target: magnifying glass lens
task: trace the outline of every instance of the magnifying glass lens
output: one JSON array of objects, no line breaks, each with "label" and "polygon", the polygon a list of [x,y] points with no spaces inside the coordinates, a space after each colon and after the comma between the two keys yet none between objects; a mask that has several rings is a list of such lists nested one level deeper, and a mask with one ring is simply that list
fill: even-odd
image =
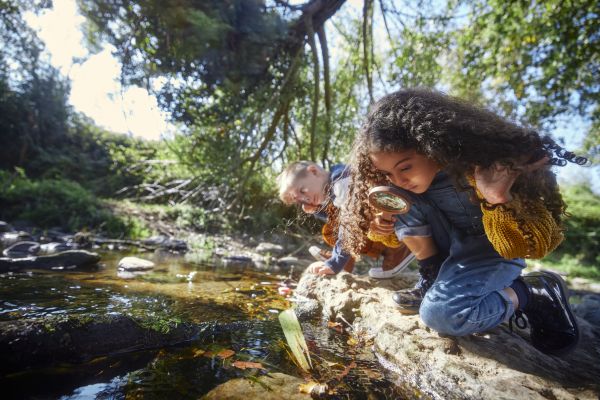
[{"label": "magnifying glass lens", "polygon": [[379,208],[383,208],[400,212],[404,211],[407,207],[407,203],[402,198],[392,195],[388,193],[377,193],[373,198],[377,207]]},{"label": "magnifying glass lens", "polygon": [[408,212],[410,207],[410,203],[399,190],[393,187],[385,186],[380,186],[371,189],[368,195],[369,201],[373,207],[381,211],[392,214],[402,214]]}]

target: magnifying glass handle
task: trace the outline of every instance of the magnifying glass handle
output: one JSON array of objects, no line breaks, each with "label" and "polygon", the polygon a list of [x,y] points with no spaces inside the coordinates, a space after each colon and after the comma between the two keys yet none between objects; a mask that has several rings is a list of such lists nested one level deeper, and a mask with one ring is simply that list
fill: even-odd
[{"label": "magnifying glass handle", "polygon": [[379,216],[381,220],[388,222],[394,222],[393,214],[381,211],[376,215]]}]

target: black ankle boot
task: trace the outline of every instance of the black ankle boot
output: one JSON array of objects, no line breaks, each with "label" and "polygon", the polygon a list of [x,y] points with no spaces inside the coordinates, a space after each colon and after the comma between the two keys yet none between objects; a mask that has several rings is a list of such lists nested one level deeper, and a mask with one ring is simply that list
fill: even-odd
[{"label": "black ankle boot", "polygon": [[[533,346],[542,352],[553,355],[562,355],[574,349],[579,340],[579,331],[576,319],[570,308],[567,295],[568,291],[564,280],[557,274],[545,271],[539,271],[520,277],[527,287],[528,291],[528,302],[526,307],[522,312],[526,315],[530,325],[530,336]],[[517,319],[520,312],[516,311]]]},{"label": "black ankle boot", "polygon": [[418,313],[422,301],[427,291],[431,288],[437,277],[442,262],[445,257],[433,256],[436,258],[431,260],[427,259],[429,262],[424,263],[419,261],[420,269],[419,267],[420,278],[414,287],[409,289],[405,289],[395,292],[392,297],[399,307],[399,311],[403,314],[414,314]]}]

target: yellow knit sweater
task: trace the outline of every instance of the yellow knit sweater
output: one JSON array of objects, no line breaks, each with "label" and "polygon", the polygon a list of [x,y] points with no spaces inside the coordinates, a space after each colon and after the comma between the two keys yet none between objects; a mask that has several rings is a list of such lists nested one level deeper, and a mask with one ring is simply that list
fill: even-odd
[{"label": "yellow knit sweater", "polygon": [[394,234],[384,235],[379,234],[369,231],[367,234],[367,238],[375,242],[379,242],[383,244],[387,247],[396,248],[400,247],[402,243],[398,239],[395,233]]},{"label": "yellow knit sweater", "polygon": [[477,188],[473,178],[469,178],[470,184],[475,188],[478,198],[482,200],[481,209],[483,214],[482,221],[487,236],[496,251],[505,258],[524,258],[537,259],[542,258],[556,248],[564,238],[562,229],[545,206],[542,200],[533,202],[529,201],[524,201],[514,194],[512,201],[504,204],[492,206],[485,202],[484,198]]}]

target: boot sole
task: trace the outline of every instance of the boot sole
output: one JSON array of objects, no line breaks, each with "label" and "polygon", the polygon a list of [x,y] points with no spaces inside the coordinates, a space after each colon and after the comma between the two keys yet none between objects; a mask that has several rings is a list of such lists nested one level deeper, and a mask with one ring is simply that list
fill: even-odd
[{"label": "boot sole", "polygon": [[418,308],[417,310],[398,308],[398,311],[403,315],[417,315],[419,312]]},{"label": "boot sole", "polygon": [[553,276],[560,284],[561,295],[566,299],[566,307],[568,314],[573,321],[575,326],[576,332],[576,340],[569,346],[562,349],[556,351],[548,352],[548,354],[559,356],[564,355],[572,351],[578,344],[581,338],[581,332],[578,326],[577,320],[575,316],[572,312],[569,302],[568,288],[563,278],[558,274],[551,271],[543,270],[542,271]]}]

